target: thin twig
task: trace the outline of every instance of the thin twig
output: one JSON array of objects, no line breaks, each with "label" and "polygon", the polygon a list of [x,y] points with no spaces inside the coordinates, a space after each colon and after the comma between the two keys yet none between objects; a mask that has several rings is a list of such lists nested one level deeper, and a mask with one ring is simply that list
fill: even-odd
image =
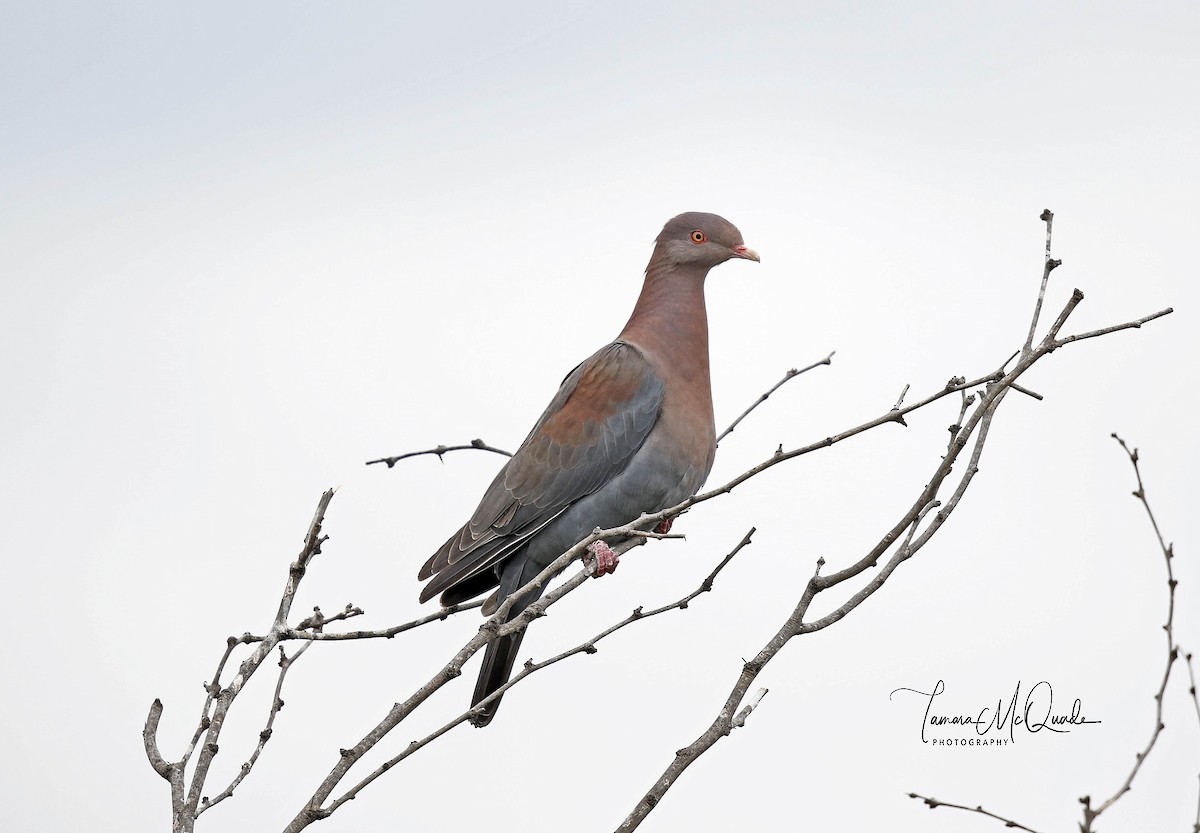
[{"label": "thin twig", "polygon": [[805,367],[798,369],[793,368],[787,371],[782,379],[765,392],[728,426],[716,439],[717,444],[729,434],[754,410],[763,403],[776,391],[786,383],[795,377],[823,365],[829,365],[836,351],[831,351],[826,357]]},{"label": "thin twig", "polygon": [[1012,389],[1037,400],[1041,401],[1045,398],[1040,394],[1035,392],[1015,383],[1011,385]]},{"label": "thin twig", "polygon": [[467,444],[450,446],[440,445],[431,449],[404,453],[394,456],[367,461],[366,465],[384,463],[388,468],[392,468],[398,461],[413,457],[425,455],[436,455],[439,459],[443,459],[444,455],[450,452],[464,450],[479,450],[499,454],[510,458],[513,454],[506,450],[490,446],[481,439],[475,438]]},{"label": "thin twig", "polygon": [[935,809],[940,806],[964,810],[977,813],[994,819],[1003,822],[1005,827],[1027,831],[1027,833],[1038,833],[1034,829],[1021,824],[1006,817],[991,812],[980,806],[973,807],[945,802],[932,798],[923,796],[916,793],[908,793],[909,798],[921,800],[931,809]]},{"label": "thin twig", "polygon": [[[982,401],[964,430],[962,440],[940,465],[922,494],[905,515],[864,557],[849,567],[823,577],[815,577],[808,582],[812,593],[802,603],[806,606],[797,623],[796,634],[808,633],[823,629],[843,618],[880,588],[894,570],[924,547],[955,509],[979,469],[978,465],[995,410],[1002,398],[1000,390],[994,399]],[[876,564],[901,531],[916,519],[923,517],[930,510],[930,503],[921,503],[934,495],[951,472],[953,464],[976,427],[978,431],[968,465],[953,494],[938,511],[928,526],[915,538],[906,539],[876,575],[844,604],[820,619],[804,622],[803,616],[811,599],[821,592],[860,574]]]},{"label": "thin twig", "polygon": [[648,539],[679,539],[686,540],[686,535],[681,533],[660,533],[652,531],[640,530],[634,530],[630,532],[630,536]]},{"label": "thin twig", "polygon": [[1133,321],[1123,323],[1061,338],[1055,342],[1055,347],[1060,347],[1074,342],[1106,335],[1115,332],[1128,329],[1138,329],[1144,324],[1174,312],[1171,306]]},{"label": "thin twig", "polygon": [[[269,638],[257,645],[249,657],[241,663],[232,681],[217,696],[213,712],[193,775],[187,798],[187,811],[194,819],[198,812],[201,795],[210,766],[219,749],[218,740],[227,714],[234,701],[246,683],[273,649],[278,640]],[[329,489],[322,495],[309,527],[302,550],[290,566],[288,579],[277,610],[272,631],[276,633],[286,630],[286,621],[299,586],[312,560],[318,555],[327,536],[321,534],[324,516],[335,490]],[[219,681],[213,681],[213,687],[217,686]]]},{"label": "thin twig", "polygon": [[1133,494],[1142,504],[1150,521],[1166,564],[1168,599],[1166,623],[1163,627],[1166,640],[1166,658],[1162,681],[1154,697],[1155,703],[1154,725],[1148,742],[1141,752],[1136,753],[1134,765],[1122,785],[1115,793],[1096,808],[1092,809],[1090,796],[1083,796],[1079,800],[1083,807],[1083,821],[1080,826],[1082,833],[1092,833],[1094,820],[1130,790],[1133,782],[1164,728],[1163,719],[1163,702],[1173,665],[1180,652],[1175,644],[1173,629],[1176,581],[1173,575],[1173,546],[1165,541],[1147,498],[1140,472],[1139,457],[1137,448],[1131,450],[1122,438],[1113,432],[1113,437],[1126,453],[1133,467],[1138,486]]},{"label": "thin twig", "polygon": [[[1200,721],[1200,699],[1197,695],[1197,690],[1196,679],[1192,663],[1193,656],[1189,651],[1185,656],[1190,682],[1189,693],[1193,703],[1197,716],[1198,721]],[[1193,827],[1193,833],[1200,833],[1200,790],[1198,789],[1197,808],[1196,818]]]},{"label": "thin twig", "polygon": [[200,738],[209,727],[211,719],[210,712],[214,700],[221,690],[220,682],[224,669],[234,650],[239,643],[234,637],[229,637],[226,641],[226,648],[218,662],[211,683],[205,683],[206,697],[200,718],[192,737],[181,759],[181,764],[186,767]]},{"label": "thin twig", "polygon": [[274,694],[265,725],[258,735],[258,741],[248,760],[244,762],[230,784],[212,800],[203,796],[196,812],[197,817],[232,795],[256,764],[267,742],[273,736],[273,725],[276,717],[285,704],[281,696],[284,679],[291,666],[311,647],[312,643],[308,642],[299,647],[291,657],[287,656],[283,646],[279,646],[280,659],[279,663],[280,671],[277,678]]},{"label": "thin twig", "polygon": [[[512,453],[506,450],[490,446],[481,439],[472,439],[469,444],[449,446],[439,445],[435,448],[403,453],[398,455],[367,461],[366,465],[384,463],[390,469],[399,461],[416,456],[435,455],[442,459],[446,453],[471,449],[487,451],[511,457]],[[761,395],[716,438],[718,443],[729,434],[754,410],[763,403],[776,391],[793,378],[823,365],[829,365],[836,351],[831,351],[826,357],[803,368],[788,370],[782,379]]]},{"label": "thin twig", "polygon": [[730,492],[738,486],[768,469],[791,459],[834,446],[843,441],[888,423],[904,424],[904,417],[935,402],[952,393],[968,390],[1005,377],[1004,370],[997,370],[986,375],[968,381],[963,377],[952,377],[941,390],[898,410],[890,409],[882,414],[859,425],[805,446],[789,450],[778,450],[769,458],[720,486],[697,495],[661,512],[643,516],[638,523],[644,523],[676,515],[696,505]]},{"label": "thin twig", "polygon": [[733,729],[743,728],[748,717],[758,706],[769,691],[767,688],[760,688],[741,710],[733,720],[732,725]]},{"label": "thin twig", "polygon": [[965,418],[970,406],[974,404],[976,398],[974,394],[963,390],[960,392],[961,396],[960,410],[956,421],[948,428],[950,436],[948,443],[948,452],[952,450],[954,441],[956,440],[961,429]]},{"label": "thin twig", "polygon": [[[279,641],[279,634],[287,630],[286,621],[300,583],[328,536],[321,534],[325,513],[335,491],[331,489],[322,494],[309,525],[301,551],[289,567],[288,576],[275,616],[271,634],[256,646],[248,657],[239,664],[237,672],[229,685],[222,687],[220,678],[233,650],[242,641],[234,637],[228,639],[214,679],[205,686],[207,694],[204,708],[192,741],[180,761],[167,765],[167,773],[163,774],[162,765],[166,762],[159,753],[155,736],[163,705],[157,700],[153,704],[143,732],[147,755],[152,766],[171,783],[172,833],[192,833],[200,808],[202,793],[212,762],[219,750],[218,741],[227,715],[235,699]],[[196,747],[201,750],[185,792],[184,775],[189,756]],[[196,746],[202,735],[205,742]]]},{"label": "thin twig", "polygon": [[[1180,652],[1173,640],[1174,591],[1176,585],[1172,571],[1173,549],[1163,538],[1146,497],[1144,487],[1140,474],[1138,453],[1136,449],[1130,450],[1124,441],[1114,433],[1113,437],[1118,441],[1129,457],[1137,477],[1138,489],[1132,493],[1142,502],[1150,519],[1167,565],[1169,596],[1167,622],[1164,628],[1167,638],[1168,655],[1163,679],[1156,697],[1155,727],[1146,748],[1136,755],[1136,762],[1123,785],[1115,794],[1096,809],[1092,809],[1090,796],[1084,796],[1079,799],[1083,806],[1084,822],[1080,824],[1081,833],[1092,833],[1095,819],[1129,790],[1134,779],[1153,747],[1163,728],[1162,717],[1162,704],[1172,665]],[[941,806],[975,812],[1004,822],[1007,827],[1031,831],[1031,829],[1012,820],[985,810],[980,806],[973,807],[943,802],[910,792],[910,797],[919,799],[932,809]],[[1194,833],[1200,833],[1200,807],[1198,807]],[[1191,692],[1195,699],[1195,683],[1193,675]],[[1197,714],[1200,719],[1200,699],[1196,703]],[[1192,672],[1189,655],[1188,671],[1191,677]],[[952,502],[958,498],[957,493]]]},{"label": "thin twig", "polygon": [[[1056,320],[1050,327],[1047,334],[1043,340],[1043,344],[1050,343],[1052,347],[1059,346],[1053,341],[1057,336],[1058,332],[1072,313],[1077,305],[1084,299],[1084,295],[1081,290],[1075,287],[1071,296]],[[1119,328],[1125,325],[1118,325]]]},{"label": "thin twig", "polygon": [[[384,629],[341,632],[331,632],[304,630],[297,628],[286,629],[277,636],[279,640],[341,641],[362,639],[391,638],[401,633],[435,621],[443,621],[453,615],[464,611],[476,609],[482,606],[485,600],[481,599],[450,606],[411,621]],[[262,642],[271,635],[255,635],[247,633],[236,639],[242,643]]]},{"label": "thin twig", "polygon": [[1040,289],[1037,298],[1028,334],[1022,352],[1027,352],[1031,350],[1047,287],[1050,272],[1062,262],[1051,257],[1052,225],[1054,215],[1049,209],[1045,209],[1040,216],[1046,226],[1046,236],[1044,268]]}]

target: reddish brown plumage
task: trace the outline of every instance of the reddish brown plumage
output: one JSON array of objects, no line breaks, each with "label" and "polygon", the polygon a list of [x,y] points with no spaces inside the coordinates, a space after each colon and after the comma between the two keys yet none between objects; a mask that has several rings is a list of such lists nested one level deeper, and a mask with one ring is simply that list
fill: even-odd
[{"label": "reddish brown plumage", "polygon": [[[546,440],[560,448],[575,448],[593,446],[601,433],[600,420],[611,414],[614,408],[631,400],[641,386],[644,379],[629,372],[627,366],[615,363],[597,363],[588,367],[579,380],[573,393],[560,409],[546,420],[541,430]],[[557,458],[548,460],[553,466]]]},{"label": "reddish brown plumage", "polygon": [[707,271],[671,269],[652,261],[647,270],[642,290],[630,318],[617,340],[637,347],[666,384],[662,412],[671,418],[660,421],[660,426],[682,459],[691,460],[706,473],[710,469],[715,451],[715,427],[711,388],[708,330],[704,286]]}]

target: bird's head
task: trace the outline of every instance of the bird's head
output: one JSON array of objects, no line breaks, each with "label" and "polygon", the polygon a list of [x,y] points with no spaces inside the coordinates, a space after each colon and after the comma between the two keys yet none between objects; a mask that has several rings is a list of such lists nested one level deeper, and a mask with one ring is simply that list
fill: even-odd
[{"label": "bird's head", "polygon": [[759,254],[745,246],[740,231],[731,223],[718,215],[700,212],[688,212],[679,215],[668,221],[656,239],[655,257],[672,264],[698,266],[708,269],[734,257],[759,262]]}]

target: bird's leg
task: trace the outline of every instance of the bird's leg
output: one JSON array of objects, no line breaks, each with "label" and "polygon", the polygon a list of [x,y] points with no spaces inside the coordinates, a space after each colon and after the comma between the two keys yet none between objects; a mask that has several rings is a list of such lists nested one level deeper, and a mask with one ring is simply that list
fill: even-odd
[{"label": "bird's leg", "polygon": [[598,578],[607,574],[614,573],[618,565],[618,555],[603,541],[595,541],[587,547],[587,551],[596,558],[596,566],[592,578]]},{"label": "bird's leg", "polygon": [[673,518],[667,518],[659,522],[659,524],[654,527],[653,532],[657,534],[664,535],[669,532],[673,524]]}]

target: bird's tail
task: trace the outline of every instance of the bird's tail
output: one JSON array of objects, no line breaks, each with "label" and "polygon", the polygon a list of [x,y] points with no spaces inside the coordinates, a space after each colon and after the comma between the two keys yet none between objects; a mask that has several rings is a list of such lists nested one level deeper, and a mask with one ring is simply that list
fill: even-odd
[{"label": "bird's tail", "polygon": [[[512,672],[526,629],[522,629],[493,640],[488,643],[472,699],[472,708],[507,683]],[[527,559],[519,563],[507,564],[498,588],[482,607],[484,615],[492,615],[509,595],[522,586],[538,572],[536,564],[530,564]],[[515,619],[542,595],[543,588],[538,587],[515,599],[504,619],[504,625]],[[471,719],[473,725],[480,728],[489,725],[498,710],[501,697],[496,697]]]},{"label": "bird's tail", "polygon": [[[482,667],[476,685],[472,700],[473,707],[501,687],[509,680],[525,631],[525,629],[488,642]],[[472,724],[477,727],[487,726],[496,714],[502,698],[497,697],[485,706],[480,714],[471,718]]]}]

